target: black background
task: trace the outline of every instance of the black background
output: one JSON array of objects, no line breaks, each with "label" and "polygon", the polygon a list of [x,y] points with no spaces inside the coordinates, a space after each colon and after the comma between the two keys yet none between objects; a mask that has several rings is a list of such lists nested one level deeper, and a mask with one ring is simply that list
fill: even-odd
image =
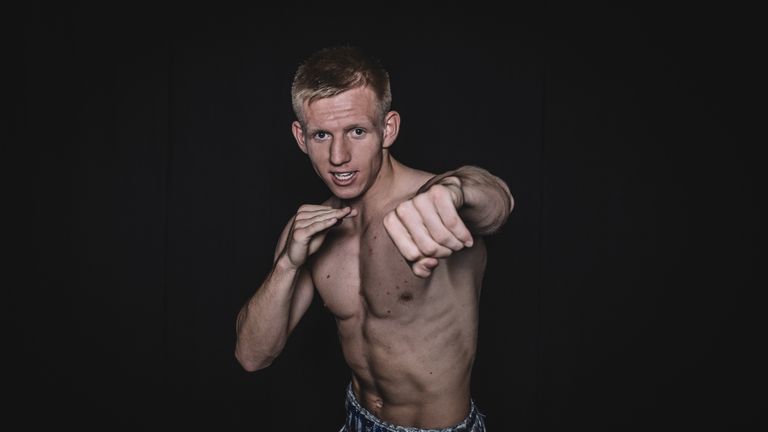
[{"label": "black background", "polygon": [[749,11],[646,9],[539,9],[520,7],[481,16],[455,9],[451,15],[405,14],[384,5],[371,14],[322,13],[297,7],[274,10],[229,6],[45,5],[32,3],[6,11],[11,36],[6,58],[12,70],[9,138],[3,146],[9,222],[6,227],[11,257],[3,304],[6,413],[31,429],[50,424],[100,430],[337,430],[343,418],[343,392],[350,377],[339,351],[333,318],[316,301],[273,366],[249,375],[233,357],[235,313],[267,274],[278,232],[300,204],[325,200],[328,193],[291,137],[290,82],[297,63],[319,47],[350,42],[376,53],[391,73],[395,108],[404,121],[392,154],[405,164],[438,173],[465,164],[482,165],[508,182],[518,205],[501,233],[488,238],[489,261],[481,304],[480,336],[472,390],[493,431],[560,430],[566,426],[670,429],[752,424],[762,417],[759,321],[757,243],[762,230],[762,194],[758,196],[756,140],[747,129],[762,121],[750,105],[758,78]]}]

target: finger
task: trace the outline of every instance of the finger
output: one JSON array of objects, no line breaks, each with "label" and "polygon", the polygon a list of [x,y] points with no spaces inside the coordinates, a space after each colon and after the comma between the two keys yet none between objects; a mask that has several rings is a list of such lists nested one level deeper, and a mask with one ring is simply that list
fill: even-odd
[{"label": "finger", "polygon": [[335,212],[335,209],[331,209],[329,210],[306,211],[297,214],[295,220],[296,222],[307,221],[314,219],[320,216],[332,214]]},{"label": "finger", "polygon": [[320,220],[305,227],[297,228],[293,231],[293,240],[303,244],[307,244],[313,236],[322,231],[330,228],[339,220],[335,217],[331,217],[331,218]]},{"label": "finger", "polygon": [[445,200],[439,200],[436,204],[437,212],[444,226],[459,240],[463,242],[466,247],[471,247],[473,244],[473,240],[472,235],[459,216],[457,211],[450,199]]},{"label": "finger", "polygon": [[325,240],[326,236],[330,229],[325,229],[327,230],[322,230],[313,236],[310,241],[308,248],[309,255],[313,254],[318,250]]},{"label": "finger", "polygon": [[433,269],[438,266],[439,262],[436,258],[429,257],[425,257],[415,262],[411,265],[412,270],[415,275],[424,278],[429,277],[432,273]]},{"label": "finger", "polygon": [[328,211],[321,211],[312,216],[305,219],[297,220],[295,223],[295,228],[303,228],[308,226],[316,222],[322,221],[331,218],[336,218],[340,221],[344,217],[350,212],[350,208],[344,209],[335,209]]},{"label": "finger", "polygon": [[308,219],[314,217],[318,215],[325,214],[339,210],[331,207],[325,207],[327,208],[310,209],[300,210],[296,215],[296,220],[301,220]]},{"label": "finger", "polygon": [[341,225],[344,219],[357,216],[359,212],[358,211],[357,209],[352,209],[347,213],[342,215],[339,219],[336,224],[336,226]]},{"label": "finger", "polygon": [[422,256],[417,246],[413,241],[410,235],[398,218],[394,212],[389,212],[384,218],[384,225],[387,232],[395,245],[406,260],[411,261],[415,261]]},{"label": "finger", "polygon": [[462,250],[465,246],[464,242],[460,240],[446,227],[441,219],[433,202],[425,195],[420,195],[413,200],[415,206],[421,216],[421,218],[432,239],[438,243],[455,251]]},{"label": "finger", "polygon": [[396,214],[404,226],[419,249],[422,256],[441,257],[449,256],[452,252],[452,250],[436,242],[431,236],[424,224],[420,214],[411,200],[403,203],[398,206],[396,210]]},{"label": "finger", "polygon": [[325,240],[328,233],[337,223],[341,222],[341,219],[332,218],[331,222],[334,220],[338,221],[334,223],[330,223],[330,226],[327,225],[324,220],[317,221],[314,225],[316,225],[319,231],[312,235],[309,242],[308,251],[309,255],[313,254],[318,250]]},{"label": "finger", "polygon": [[299,208],[296,213],[299,213],[309,211],[325,210],[332,209],[332,207],[324,205],[306,204],[302,204]]}]

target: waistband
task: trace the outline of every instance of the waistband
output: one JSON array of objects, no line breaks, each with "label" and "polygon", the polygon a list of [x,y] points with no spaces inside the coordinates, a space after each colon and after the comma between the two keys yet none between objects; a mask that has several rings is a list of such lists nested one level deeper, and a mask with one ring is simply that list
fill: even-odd
[{"label": "waistband", "polygon": [[422,429],[413,427],[399,426],[380,419],[360,405],[353,391],[351,383],[347,387],[346,397],[347,413],[347,420],[343,431],[351,432],[356,431],[395,432],[481,432],[485,431],[485,426],[484,415],[480,413],[475,404],[474,400],[470,399],[470,412],[466,418],[458,424],[449,428],[437,429]]}]

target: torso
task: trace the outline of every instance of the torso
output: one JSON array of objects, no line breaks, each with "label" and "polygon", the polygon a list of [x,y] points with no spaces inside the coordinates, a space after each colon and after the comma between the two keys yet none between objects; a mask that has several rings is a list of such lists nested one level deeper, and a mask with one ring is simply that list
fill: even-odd
[{"label": "torso", "polygon": [[409,196],[397,197],[373,214],[365,215],[365,220],[356,227],[348,220],[330,232],[320,251],[314,255],[311,264],[312,279],[327,308],[336,317],[343,354],[353,374],[353,388],[362,405],[378,417],[394,424],[428,428],[440,428],[455,425],[465,418],[469,411],[469,392],[471,368],[474,360],[477,337],[479,295],[485,264],[485,247],[481,238],[475,237],[475,246],[460,251],[442,260],[429,279],[422,279],[412,273],[410,266],[400,254],[385,229],[382,221],[385,214]]}]

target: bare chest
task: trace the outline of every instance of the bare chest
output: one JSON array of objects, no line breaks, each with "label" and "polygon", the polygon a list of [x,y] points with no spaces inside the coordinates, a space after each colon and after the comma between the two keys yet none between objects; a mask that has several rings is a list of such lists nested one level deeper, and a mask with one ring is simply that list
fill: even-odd
[{"label": "bare chest", "polygon": [[315,285],[327,308],[341,320],[363,313],[372,315],[378,318],[401,318],[414,311],[427,295],[429,290],[429,281],[418,277],[413,274],[409,265],[398,251],[382,224],[372,224],[368,229],[359,234],[340,234],[330,239],[317,255],[311,268]]}]

